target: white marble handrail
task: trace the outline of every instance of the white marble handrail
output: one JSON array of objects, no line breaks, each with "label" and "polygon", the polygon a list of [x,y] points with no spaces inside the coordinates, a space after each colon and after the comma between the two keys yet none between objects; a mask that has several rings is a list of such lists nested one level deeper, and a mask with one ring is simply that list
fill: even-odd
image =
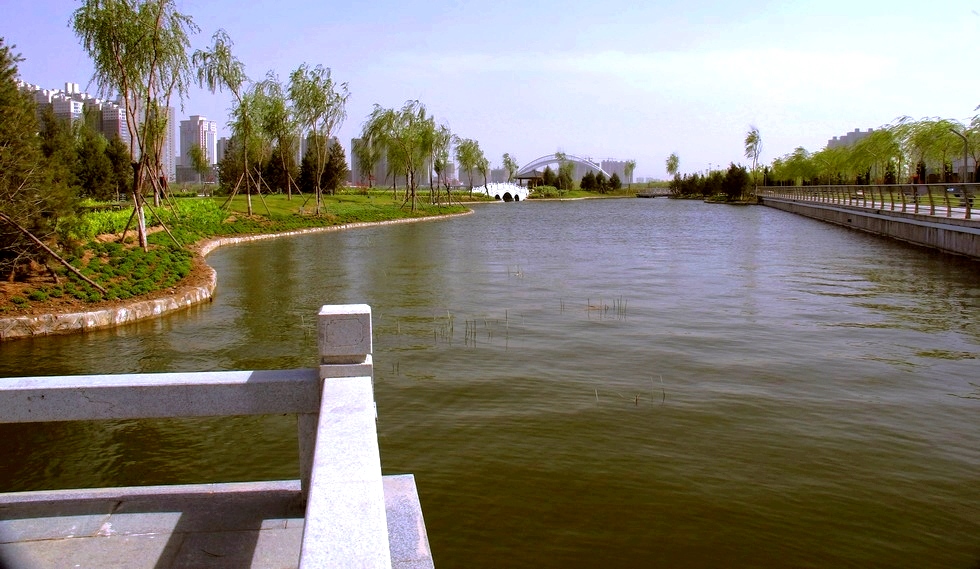
[{"label": "white marble handrail", "polygon": [[299,433],[299,459],[303,491],[307,499],[300,567],[307,569],[326,567],[350,567],[391,568],[391,562],[373,394],[371,309],[366,305],[323,306],[318,316],[319,369],[5,378],[0,380],[0,423],[46,422],[153,418],[278,414],[296,414]]},{"label": "white marble handrail", "polygon": [[67,376],[7,378],[0,381],[0,423],[41,422],[185,417],[315,413],[319,411],[320,388],[318,370],[311,368],[286,370]]}]

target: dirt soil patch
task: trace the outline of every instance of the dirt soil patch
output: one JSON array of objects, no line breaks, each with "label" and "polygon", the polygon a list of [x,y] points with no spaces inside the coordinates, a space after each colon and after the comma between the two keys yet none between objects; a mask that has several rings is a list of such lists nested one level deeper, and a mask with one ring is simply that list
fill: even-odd
[{"label": "dirt soil patch", "polygon": [[18,275],[19,279],[15,282],[0,281],[0,304],[4,309],[0,314],[0,318],[8,318],[22,316],[33,316],[45,314],[62,314],[92,311],[125,306],[138,302],[170,295],[185,287],[206,287],[209,281],[210,273],[204,259],[199,255],[195,255],[190,274],[179,282],[175,287],[123,300],[115,300],[95,302],[85,302],[67,294],[59,298],[49,298],[44,301],[31,301],[25,307],[14,304],[10,299],[16,296],[26,298],[29,293],[40,285],[53,285],[53,278],[48,270],[40,265],[32,265],[25,277],[22,270]]}]

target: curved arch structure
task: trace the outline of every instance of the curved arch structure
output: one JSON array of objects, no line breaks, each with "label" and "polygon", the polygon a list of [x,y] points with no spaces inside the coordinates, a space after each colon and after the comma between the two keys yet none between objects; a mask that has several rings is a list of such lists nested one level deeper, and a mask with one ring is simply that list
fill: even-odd
[{"label": "curved arch structure", "polygon": [[528,188],[514,184],[504,183],[490,183],[485,186],[476,187],[472,188],[474,192],[485,192],[488,196],[500,201],[509,202],[526,200],[529,192]]},{"label": "curved arch structure", "polygon": [[[559,164],[559,161],[553,153],[536,159],[524,165],[516,174],[516,176],[521,176],[532,172],[539,167],[551,164]],[[566,153],[566,158],[568,162],[572,162],[588,169],[597,174],[602,173],[607,179],[611,176],[606,172],[598,164],[588,159]]]}]

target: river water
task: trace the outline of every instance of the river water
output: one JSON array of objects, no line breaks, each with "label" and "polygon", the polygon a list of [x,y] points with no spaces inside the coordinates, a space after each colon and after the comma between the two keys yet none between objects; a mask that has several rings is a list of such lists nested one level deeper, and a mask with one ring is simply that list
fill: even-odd
[{"label": "river water", "polygon": [[[980,555],[980,264],[761,207],[739,207],[657,199],[510,203],[476,206],[473,216],[267,241],[217,250],[208,258],[219,274],[215,302],[155,321],[101,333],[0,343],[0,376],[311,367],[315,364],[315,315],[321,304],[368,303],[374,314],[376,395],[384,473],[415,473],[436,567],[838,567],[977,568]],[[287,417],[2,427],[0,490],[83,486],[292,478],[297,476],[295,423]]]}]

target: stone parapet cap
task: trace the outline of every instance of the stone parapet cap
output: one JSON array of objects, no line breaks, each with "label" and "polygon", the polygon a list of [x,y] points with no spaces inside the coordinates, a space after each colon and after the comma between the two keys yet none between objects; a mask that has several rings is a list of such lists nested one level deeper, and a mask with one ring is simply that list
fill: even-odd
[{"label": "stone parapet cap", "polygon": [[318,336],[318,347],[321,364],[360,364],[365,362],[368,355],[373,352],[371,309],[368,304],[349,304],[347,305],[324,305],[319,312],[317,324]]}]

